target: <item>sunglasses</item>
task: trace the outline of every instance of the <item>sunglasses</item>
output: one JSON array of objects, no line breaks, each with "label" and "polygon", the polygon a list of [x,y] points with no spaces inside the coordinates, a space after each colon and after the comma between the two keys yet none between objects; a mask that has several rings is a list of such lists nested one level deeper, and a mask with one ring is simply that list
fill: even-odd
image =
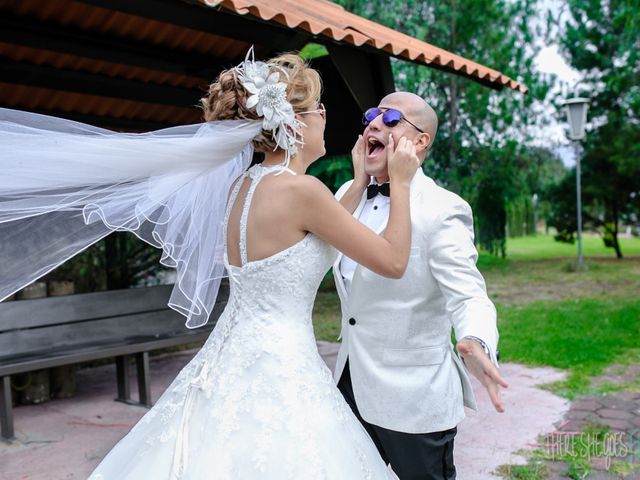
[{"label": "sunglasses", "polygon": [[326,120],[326,109],[323,103],[319,103],[317,109],[312,110],[308,111],[300,112],[297,114],[302,115],[312,113],[319,113],[321,117],[325,120]]},{"label": "sunglasses", "polygon": [[401,111],[391,108],[380,109],[380,108],[375,107],[366,110],[363,116],[363,123],[366,127],[375,119],[382,114],[382,121],[386,127],[395,127],[402,119],[408,123],[421,133],[424,133],[424,131],[408,120]]}]

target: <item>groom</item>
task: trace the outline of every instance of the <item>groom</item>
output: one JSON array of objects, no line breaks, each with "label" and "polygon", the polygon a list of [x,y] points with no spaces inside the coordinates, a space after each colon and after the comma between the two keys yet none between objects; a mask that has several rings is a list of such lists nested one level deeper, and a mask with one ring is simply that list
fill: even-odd
[{"label": "groom", "polygon": [[[460,197],[438,186],[419,169],[411,184],[412,247],[406,274],[398,280],[384,278],[357,264],[348,257],[340,256],[333,267],[342,310],[342,342],[337,359],[335,378],[343,395],[374,441],[384,460],[391,465],[401,480],[454,479],[453,445],[457,424],[465,417],[463,405],[477,409],[467,370],[477,377],[486,389],[496,410],[504,411],[498,387],[508,387],[497,368],[497,333],[495,308],[487,296],[483,278],[476,267],[477,252],[474,246],[471,208]],[[340,189],[335,195],[354,216],[378,233],[384,231],[389,211],[387,159],[391,149],[389,134],[396,144],[403,136],[415,143],[418,156],[423,161],[435,138],[437,127],[436,113],[422,98],[408,92],[395,92],[383,98],[379,106],[365,112],[366,128],[353,149],[355,178]],[[458,357],[451,342],[451,326],[456,334]]]}]

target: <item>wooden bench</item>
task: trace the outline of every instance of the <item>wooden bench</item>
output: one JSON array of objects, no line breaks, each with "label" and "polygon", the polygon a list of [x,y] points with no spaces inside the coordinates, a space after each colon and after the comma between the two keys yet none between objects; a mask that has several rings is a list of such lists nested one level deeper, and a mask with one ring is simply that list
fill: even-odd
[{"label": "wooden bench", "polygon": [[[168,308],[167,304],[172,286],[149,287],[4,302],[0,304],[0,436],[6,440],[14,439],[11,387],[11,376],[36,370],[106,358],[115,357],[117,377],[117,395],[116,400],[148,407],[152,405],[149,381],[149,351],[196,342],[204,342],[211,332],[228,299],[228,283],[223,280],[216,305],[206,326],[190,330],[185,327],[185,317]],[[134,355],[136,360],[139,397],[137,402],[131,400],[129,382],[129,360]]]}]

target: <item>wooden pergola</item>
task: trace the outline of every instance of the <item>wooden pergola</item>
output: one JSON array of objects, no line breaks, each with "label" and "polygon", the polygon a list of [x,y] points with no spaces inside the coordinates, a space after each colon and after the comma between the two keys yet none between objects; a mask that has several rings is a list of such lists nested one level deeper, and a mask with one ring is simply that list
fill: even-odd
[{"label": "wooden pergola", "polygon": [[355,135],[361,128],[361,112],[394,89],[390,63],[391,55],[468,78],[494,89],[508,88],[526,93],[526,87],[498,72],[350,13],[327,0],[260,0],[135,0],[5,0],[0,3],[0,106],[54,115],[118,130],[142,131],[201,121],[201,112],[197,106],[209,84],[221,70],[235,65],[243,59],[250,46],[254,45],[257,58],[267,58],[284,51],[299,50],[311,42],[325,45],[330,55],[313,60],[313,64],[321,73],[324,84],[323,100],[329,112],[326,136],[328,154],[344,153],[350,150]]}]

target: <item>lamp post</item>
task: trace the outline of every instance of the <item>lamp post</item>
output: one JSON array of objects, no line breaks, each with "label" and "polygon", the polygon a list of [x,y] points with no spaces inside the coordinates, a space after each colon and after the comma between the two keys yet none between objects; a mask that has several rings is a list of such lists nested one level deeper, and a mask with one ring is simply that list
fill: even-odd
[{"label": "lamp post", "polygon": [[538,212],[538,204],[539,198],[537,192],[532,195],[533,218],[533,235],[536,236],[537,234]]},{"label": "lamp post", "polygon": [[581,170],[580,153],[578,141],[584,138],[585,134],[585,127],[589,98],[575,97],[566,100],[564,104],[570,126],[570,139],[574,141],[576,157],[576,192],[577,214],[578,255],[576,269],[579,270],[583,268],[582,245],[582,224],[581,185]]}]

